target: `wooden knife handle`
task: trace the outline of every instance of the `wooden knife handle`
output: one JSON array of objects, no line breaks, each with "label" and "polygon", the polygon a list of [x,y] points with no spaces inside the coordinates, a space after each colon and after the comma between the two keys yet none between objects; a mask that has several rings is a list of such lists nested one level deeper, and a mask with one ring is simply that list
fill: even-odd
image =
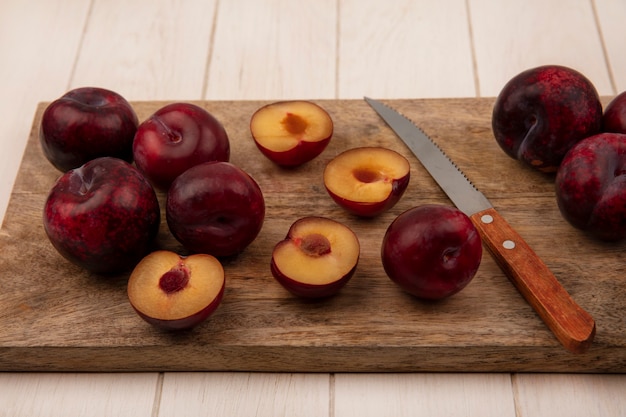
[{"label": "wooden knife handle", "polygon": [[557,280],[551,271],[529,246],[493,207],[474,214],[470,217],[480,234],[484,243],[500,266],[518,290],[550,329],[565,348],[574,353],[583,353],[589,348],[595,335],[595,323],[593,318],[575,302]]}]

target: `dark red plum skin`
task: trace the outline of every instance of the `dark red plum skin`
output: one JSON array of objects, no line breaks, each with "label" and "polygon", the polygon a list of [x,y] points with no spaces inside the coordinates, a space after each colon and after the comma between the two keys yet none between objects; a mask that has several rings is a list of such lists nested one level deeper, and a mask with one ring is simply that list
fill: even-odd
[{"label": "dark red plum skin", "polygon": [[94,87],[81,87],[70,91],[48,105],[43,113],[39,134],[40,143],[45,156],[57,169],[63,172],[76,168],[95,158],[109,156],[132,162],[132,146],[135,133],[138,126],[138,119],[134,110],[127,100],[117,93],[106,89]]},{"label": "dark red plum skin", "polygon": [[512,78],[504,87],[498,96],[494,105],[492,117],[492,129],[497,142],[506,154],[542,172],[555,172],[568,150],[579,141],[600,132],[602,127],[602,106],[597,92],[593,84],[582,74],[570,68],[554,65],[547,65],[524,71]]},{"label": "dark red plum skin", "polygon": [[482,259],[482,242],[477,230],[468,217],[455,207],[441,205],[429,204],[412,208],[402,213],[390,224],[383,238],[381,256],[384,269],[389,278],[405,291],[421,299],[439,300],[456,294],[468,285],[476,274]]},{"label": "dark red plum skin", "polygon": [[320,141],[310,142],[301,141],[295,148],[282,152],[276,152],[263,147],[255,139],[255,144],[263,155],[278,165],[285,168],[294,168],[304,164],[312,160],[321,154],[326,148],[330,142],[332,135],[331,131],[331,135],[326,139]]},{"label": "dark red plum skin", "polygon": [[262,228],[265,216],[265,201],[261,190],[255,180],[239,167],[227,162],[207,162],[195,166],[186,171],[174,180],[167,193],[166,210],[166,220],[172,234],[185,248],[193,253],[204,253],[219,257],[225,257],[237,255],[256,239]]},{"label": "dark red plum skin", "polygon": [[44,208],[44,229],[51,243],[61,255],[73,263],[96,274],[113,274],[128,271],[150,250],[158,232],[160,221],[160,208],[154,189],[139,171],[127,162],[116,158],[104,157],[95,159],[76,169],[68,171],[58,179],[47,197]]},{"label": "dark red plum skin", "polygon": [[603,131],[606,132],[619,133],[626,134],[626,90],[611,100],[604,110],[603,119]]},{"label": "dark red plum skin", "polygon": [[602,133],[585,139],[572,148],[565,157],[557,173],[555,181],[557,202],[562,215],[571,225],[588,233],[595,238],[606,241],[616,241],[626,238],[626,134]]},{"label": "dark red plum skin", "polygon": [[228,162],[230,158],[230,145],[227,133],[223,126],[214,116],[204,109],[191,103],[172,103],[161,108],[140,124],[135,135],[133,146],[133,154],[136,165],[153,184],[157,188],[165,190],[170,186],[174,179],[188,169],[201,163],[215,161]]}]

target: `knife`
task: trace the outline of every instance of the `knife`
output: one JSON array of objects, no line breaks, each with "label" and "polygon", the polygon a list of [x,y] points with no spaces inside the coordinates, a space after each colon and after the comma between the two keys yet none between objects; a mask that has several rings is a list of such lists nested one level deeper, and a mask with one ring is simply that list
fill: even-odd
[{"label": "knife", "polygon": [[476,189],[463,173],[427,135],[409,119],[381,102],[365,97],[365,101],[369,104],[415,155],[455,205],[470,218],[477,229],[485,245],[510,280],[566,349],[574,353],[583,353],[588,350],[592,343],[596,329],[594,319],[574,301],[545,264],[532,249],[498,212],[484,195]]}]

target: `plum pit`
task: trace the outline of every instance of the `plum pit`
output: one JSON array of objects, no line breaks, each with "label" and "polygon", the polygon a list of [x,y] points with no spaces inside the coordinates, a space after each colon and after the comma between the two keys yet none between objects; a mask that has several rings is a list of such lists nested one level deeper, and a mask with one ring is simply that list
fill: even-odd
[{"label": "plum pit", "polygon": [[317,233],[313,233],[305,236],[300,240],[299,245],[301,250],[306,254],[310,256],[317,257],[325,255],[331,253],[331,245],[328,239],[324,235]]},{"label": "plum pit", "polygon": [[322,217],[305,217],[293,222],[285,239],[277,243],[272,252],[270,267],[273,276],[279,283],[294,295],[306,298],[321,298],[333,295],[339,291],[351,278],[356,269],[360,252],[360,247],[358,239],[354,232],[345,225],[334,220]]},{"label": "plum pit", "polygon": [[302,117],[300,115],[289,112],[281,122],[287,131],[292,134],[300,134],[304,132],[308,126],[308,122]]},{"label": "plum pit", "polygon": [[359,167],[353,170],[353,175],[356,180],[362,183],[372,183],[385,180],[385,176],[378,171],[367,167]]},{"label": "plum pit", "polygon": [[260,107],[252,116],[250,122],[250,131],[256,145],[263,155],[276,164],[285,167],[297,167],[315,158],[326,148],[333,134],[333,122],[329,115],[324,109],[312,102],[306,101],[291,100],[271,103]]},{"label": "plum pit", "polygon": [[159,286],[164,292],[168,294],[172,294],[182,290],[186,287],[189,281],[190,274],[190,270],[183,263],[179,263],[168,271],[162,275],[159,281]]}]

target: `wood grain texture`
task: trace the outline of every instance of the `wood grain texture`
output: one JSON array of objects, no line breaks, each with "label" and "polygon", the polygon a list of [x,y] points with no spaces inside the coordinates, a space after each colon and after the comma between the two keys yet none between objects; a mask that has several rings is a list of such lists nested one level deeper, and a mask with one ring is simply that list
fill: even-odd
[{"label": "wood grain texture", "polygon": [[607,65],[613,78],[615,91],[612,93],[617,94],[626,90],[626,54],[623,53],[623,40],[626,36],[626,29],[623,23],[626,19],[626,3],[618,0],[595,0],[594,3],[605,49]]},{"label": "wood grain texture", "polygon": [[[468,0],[473,31],[477,71],[477,76],[480,81],[479,95],[485,97],[496,96],[508,80],[523,70],[540,65],[559,64],[574,68],[586,75],[595,86],[601,95],[610,95],[614,93],[607,68],[599,30],[594,19],[591,1],[585,0],[573,0],[568,2],[566,7],[562,2],[545,2],[541,0],[513,1],[485,0]],[[623,24],[619,32],[614,33],[614,42],[620,42],[626,34]],[[558,26],[558,31],[550,30]]]},{"label": "wood grain texture", "polygon": [[338,99],[355,99],[364,96],[392,98],[472,97],[476,95],[468,18],[465,0],[426,1],[392,0],[381,2],[365,2],[358,0],[340,1],[339,10]]},{"label": "wood grain texture", "polygon": [[182,373],[165,373],[162,390],[159,417],[180,416],[207,416],[207,410],[211,410],[211,415],[230,416],[271,416],[275,417],[306,416],[329,416],[330,391],[328,374],[319,374],[223,373],[219,372],[207,373]]},{"label": "wood grain texture", "polygon": [[179,100],[201,99],[207,64],[206,56],[210,53],[212,30],[216,5],[216,0],[161,1],[139,0],[129,2],[122,0],[95,0],[88,19],[71,82],[72,88],[90,85],[113,89],[129,100],[156,100],[160,99]]},{"label": "wood grain texture", "polygon": [[[38,121],[45,104],[40,104],[0,237],[0,271],[14,279],[6,281],[0,297],[0,370],[163,370],[354,371],[498,371],[620,372],[626,370],[624,283],[623,245],[606,245],[591,241],[563,221],[554,202],[553,179],[525,168],[504,155],[491,136],[489,116],[494,99],[437,99],[429,100],[398,100],[387,102],[422,126],[480,189],[544,260],[575,300],[595,317],[598,330],[594,345],[584,355],[572,355],[564,349],[509,282],[491,256],[485,256],[475,279],[464,291],[440,303],[423,303],[403,293],[386,278],[380,262],[380,244],[387,225],[401,212],[420,203],[450,203],[441,190],[364,101],[319,101],[335,121],[335,136],[322,156],[297,170],[282,171],[260,155],[249,136],[247,120],[263,101],[221,102],[198,102],[223,122],[232,140],[232,161],[254,176],[266,196],[267,218],[259,237],[240,257],[226,261],[227,287],[223,303],[208,321],[192,331],[176,334],[158,332],[137,317],[128,303],[125,290],[127,276],[104,279],[89,275],[62,259],[47,241],[41,225],[41,210],[48,191],[59,175],[41,155],[36,138]],[[354,228],[362,244],[361,260],[353,280],[334,298],[318,302],[304,302],[289,295],[272,278],[268,267],[272,246],[283,238],[292,221],[307,215],[330,216]],[[357,219],[340,210],[325,193],[321,178],[324,164],[341,151],[361,145],[383,145],[398,151],[413,161],[411,182],[403,200],[392,210],[373,221]],[[148,116],[165,102],[134,102],[140,120]],[[159,247],[182,251],[163,223],[159,239]]]},{"label": "wood grain texture", "polygon": [[[336,399],[333,417],[340,417],[512,417],[516,416],[509,374],[458,374],[454,373],[432,374],[423,374],[392,374],[376,375],[375,380],[371,375],[355,374],[340,374],[335,376],[335,393]],[[488,397],[482,397],[485,392],[491,393]]]},{"label": "wood grain texture", "polygon": [[560,284],[554,275],[541,259],[516,231],[506,222],[494,208],[489,208],[469,216],[479,232],[485,246],[518,290],[552,331],[565,348],[574,353],[585,353],[591,345],[596,331],[595,322],[593,318],[577,304]]},{"label": "wood grain texture", "polygon": [[[40,2],[35,6],[25,7],[20,0],[5,0],[0,7],[0,52],[3,57],[3,63],[0,67],[0,89],[2,97],[0,101],[0,112],[7,121],[3,129],[3,146],[0,156],[0,219],[4,218],[9,199],[8,192],[12,187],[20,162],[19,158],[25,146],[32,120],[33,110],[39,101],[54,99],[64,92],[68,85],[72,68],[82,33],[82,25],[73,24],[85,20],[89,7],[89,1],[59,0]],[[35,84],[37,88],[24,88]]]},{"label": "wood grain texture", "polygon": [[626,375],[585,375],[543,374],[515,374],[513,378],[513,387],[516,399],[516,408],[519,416],[548,417],[566,417],[609,416],[622,417],[626,416]]},{"label": "wood grain texture", "polygon": [[204,98],[213,100],[264,99],[299,99],[303,97],[322,99],[335,98],[337,0],[323,0],[296,2],[285,0],[270,0],[262,2],[254,0],[231,0],[219,2],[218,16],[219,20],[215,28],[215,38],[208,71]]},{"label": "wood grain texture", "polygon": [[154,415],[155,393],[158,377],[157,373],[128,373],[121,377],[115,374],[96,374],[80,373],[72,374],[50,373],[0,373],[0,383],[2,387],[0,398],[0,416],[31,416],[46,417],[61,416],[68,417],[91,416],[95,417],[126,416],[149,417]]}]

